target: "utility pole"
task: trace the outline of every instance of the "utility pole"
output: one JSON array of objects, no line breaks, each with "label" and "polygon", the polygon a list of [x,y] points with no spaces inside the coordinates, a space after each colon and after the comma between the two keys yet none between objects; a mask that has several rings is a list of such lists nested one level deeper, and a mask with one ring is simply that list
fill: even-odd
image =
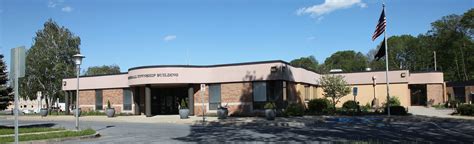
[{"label": "utility pole", "polygon": [[436,55],[436,51],[433,51],[434,57],[434,70],[437,71],[437,64]]}]

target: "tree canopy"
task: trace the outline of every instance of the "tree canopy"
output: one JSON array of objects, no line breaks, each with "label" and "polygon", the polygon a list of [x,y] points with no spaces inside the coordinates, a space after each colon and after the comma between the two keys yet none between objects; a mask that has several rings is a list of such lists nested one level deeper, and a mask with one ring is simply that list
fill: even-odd
[{"label": "tree canopy", "polygon": [[368,61],[366,56],[360,52],[356,52],[352,50],[347,50],[349,51],[339,51],[333,54],[325,60],[324,65],[326,68],[331,69],[342,69],[344,73],[345,72],[351,72],[364,71],[367,66]]},{"label": "tree canopy", "polygon": [[[395,70],[404,69],[416,72],[431,71],[435,71],[434,52],[436,52],[437,70],[444,72],[444,79],[448,81],[465,81],[474,79],[474,42],[473,38],[474,30],[474,9],[471,9],[461,15],[454,14],[445,16],[431,23],[431,29],[425,33],[417,36],[407,35],[392,36],[387,39],[388,44],[389,62],[389,70]],[[341,69],[345,72],[349,72],[364,71],[367,66],[375,70],[385,70],[385,57],[378,61],[374,60],[374,56],[381,44],[370,50],[365,55],[359,52],[351,51],[340,51],[336,52],[326,59],[323,64],[317,65],[313,65],[308,62],[310,58],[301,58],[293,60],[291,65],[313,68],[317,68],[319,72],[323,73],[330,69]]]},{"label": "tree canopy", "polygon": [[7,73],[6,71],[6,67],[5,63],[3,59],[4,58],[3,54],[0,54],[0,110],[5,110],[11,103],[9,102],[13,101],[12,88],[7,85],[8,79]]},{"label": "tree canopy", "polygon": [[324,92],[324,96],[327,98],[329,98],[332,100],[333,108],[335,108],[340,99],[350,93],[350,88],[347,83],[344,79],[344,76],[340,75],[325,74],[327,75],[323,75],[319,80],[320,85]]},{"label": "tree canopy", "polygon": [[112,74],[116,74],[120,73],[120,67],[118,65],[114,65],[106,66],[108,65],[104,65],[102,66],[97,66],[89,67],[87,70],[87,71],[83,74],[87,76],[94,75],[101,75]]},{"label": "tree canopy", "polygon": [[300,57],[302,58],[292,60],[290,63],[292,66],[305,68],[313,71],[318,71],[318,67],[319,63],[318,62],[315,58],[314,56],[310,56],[306,57]]},{"label": "tree canopy", "polygon": [[27,51],[25,65],[26,63],[25,77],[21,78],[20,93],[23,98],[36,99],[36,95],[37,91],[42,91],[48,107],[58,98],[65,96],[61,89],[62,81],[63,78],[75,76],[75,65],[72,56],[79,53],[80,38],[76,36],[68,29],[59,25],[51,19],[50,19],[44,23],[44,28],[36,32],[36,35],[34,39],[34,43],[31,48]]}]

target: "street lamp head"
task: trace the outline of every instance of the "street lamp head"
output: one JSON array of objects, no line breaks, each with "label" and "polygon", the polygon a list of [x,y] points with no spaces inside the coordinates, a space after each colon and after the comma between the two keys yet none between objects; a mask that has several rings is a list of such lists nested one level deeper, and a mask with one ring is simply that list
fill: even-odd
[{"label": "street lamp head", "polygon": [[76,65],[81,65],[83,57],[84,59],[85,57],[86,56],[79,54],[77,54],[73,56],[73,58],[75,62]]}]

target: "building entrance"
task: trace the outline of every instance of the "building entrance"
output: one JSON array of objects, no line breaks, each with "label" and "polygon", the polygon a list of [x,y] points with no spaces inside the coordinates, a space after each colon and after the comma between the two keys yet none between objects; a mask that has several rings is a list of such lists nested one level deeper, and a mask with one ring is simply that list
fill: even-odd
[{"label": "building entrance", "polygon": [[427,90],[426,85],[422,84],[412,84],[414,85],[409,85],[410,92],[411,98],[411,105],[414,106],[426,106],[427,102]]},{"label": "building entrance", "polygon": [[151,92],[151,96],[152,100],[151,101],[151,114],[154,115],[179,114],[179,105],[182,99],[186,99],[187,95],[187,88],[185,87],[181,87],[175,88],[152,88]]}]

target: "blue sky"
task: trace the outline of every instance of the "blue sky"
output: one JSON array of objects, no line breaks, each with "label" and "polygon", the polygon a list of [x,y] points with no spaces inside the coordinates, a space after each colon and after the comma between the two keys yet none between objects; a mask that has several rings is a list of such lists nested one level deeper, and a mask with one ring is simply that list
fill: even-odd
[{"label": "blue sky", "polygon": [[[68,28],[81,38],[81,53],[86,56],[83,67],[116,64],[120,66],[123,72],[132,67],[147,65],[180,64],[203,65],[270,60],[283,60],[287,61],[304,56],[314,55],[321,64],[326,58],[336,51],[347,50],[353,50],[365,53],[374,48],[382,38],[372,42],[371,37],[381,11],[382,2],[374,0],[342,0],[338,2],[331,0],[288,0],[282,1],[260,0],[232,0],[228,1],[212,0],[193,1],[159,0],[143,0],[129,1],[103,0],[98,1],[86,0],[0,0],[0,53],[3,53],[9,67],[11,48],[23,45],[28,48],[32,45],[35,32],[43,28],[43,24],[47,19],[51,18],[59,24]],[[453,14],[461,14],[474,7],[473,0],[386,0],[387,32],[388,36],[406,34],[417,35],[427,32],[430,28],[430,23],[446,15]]]}]

